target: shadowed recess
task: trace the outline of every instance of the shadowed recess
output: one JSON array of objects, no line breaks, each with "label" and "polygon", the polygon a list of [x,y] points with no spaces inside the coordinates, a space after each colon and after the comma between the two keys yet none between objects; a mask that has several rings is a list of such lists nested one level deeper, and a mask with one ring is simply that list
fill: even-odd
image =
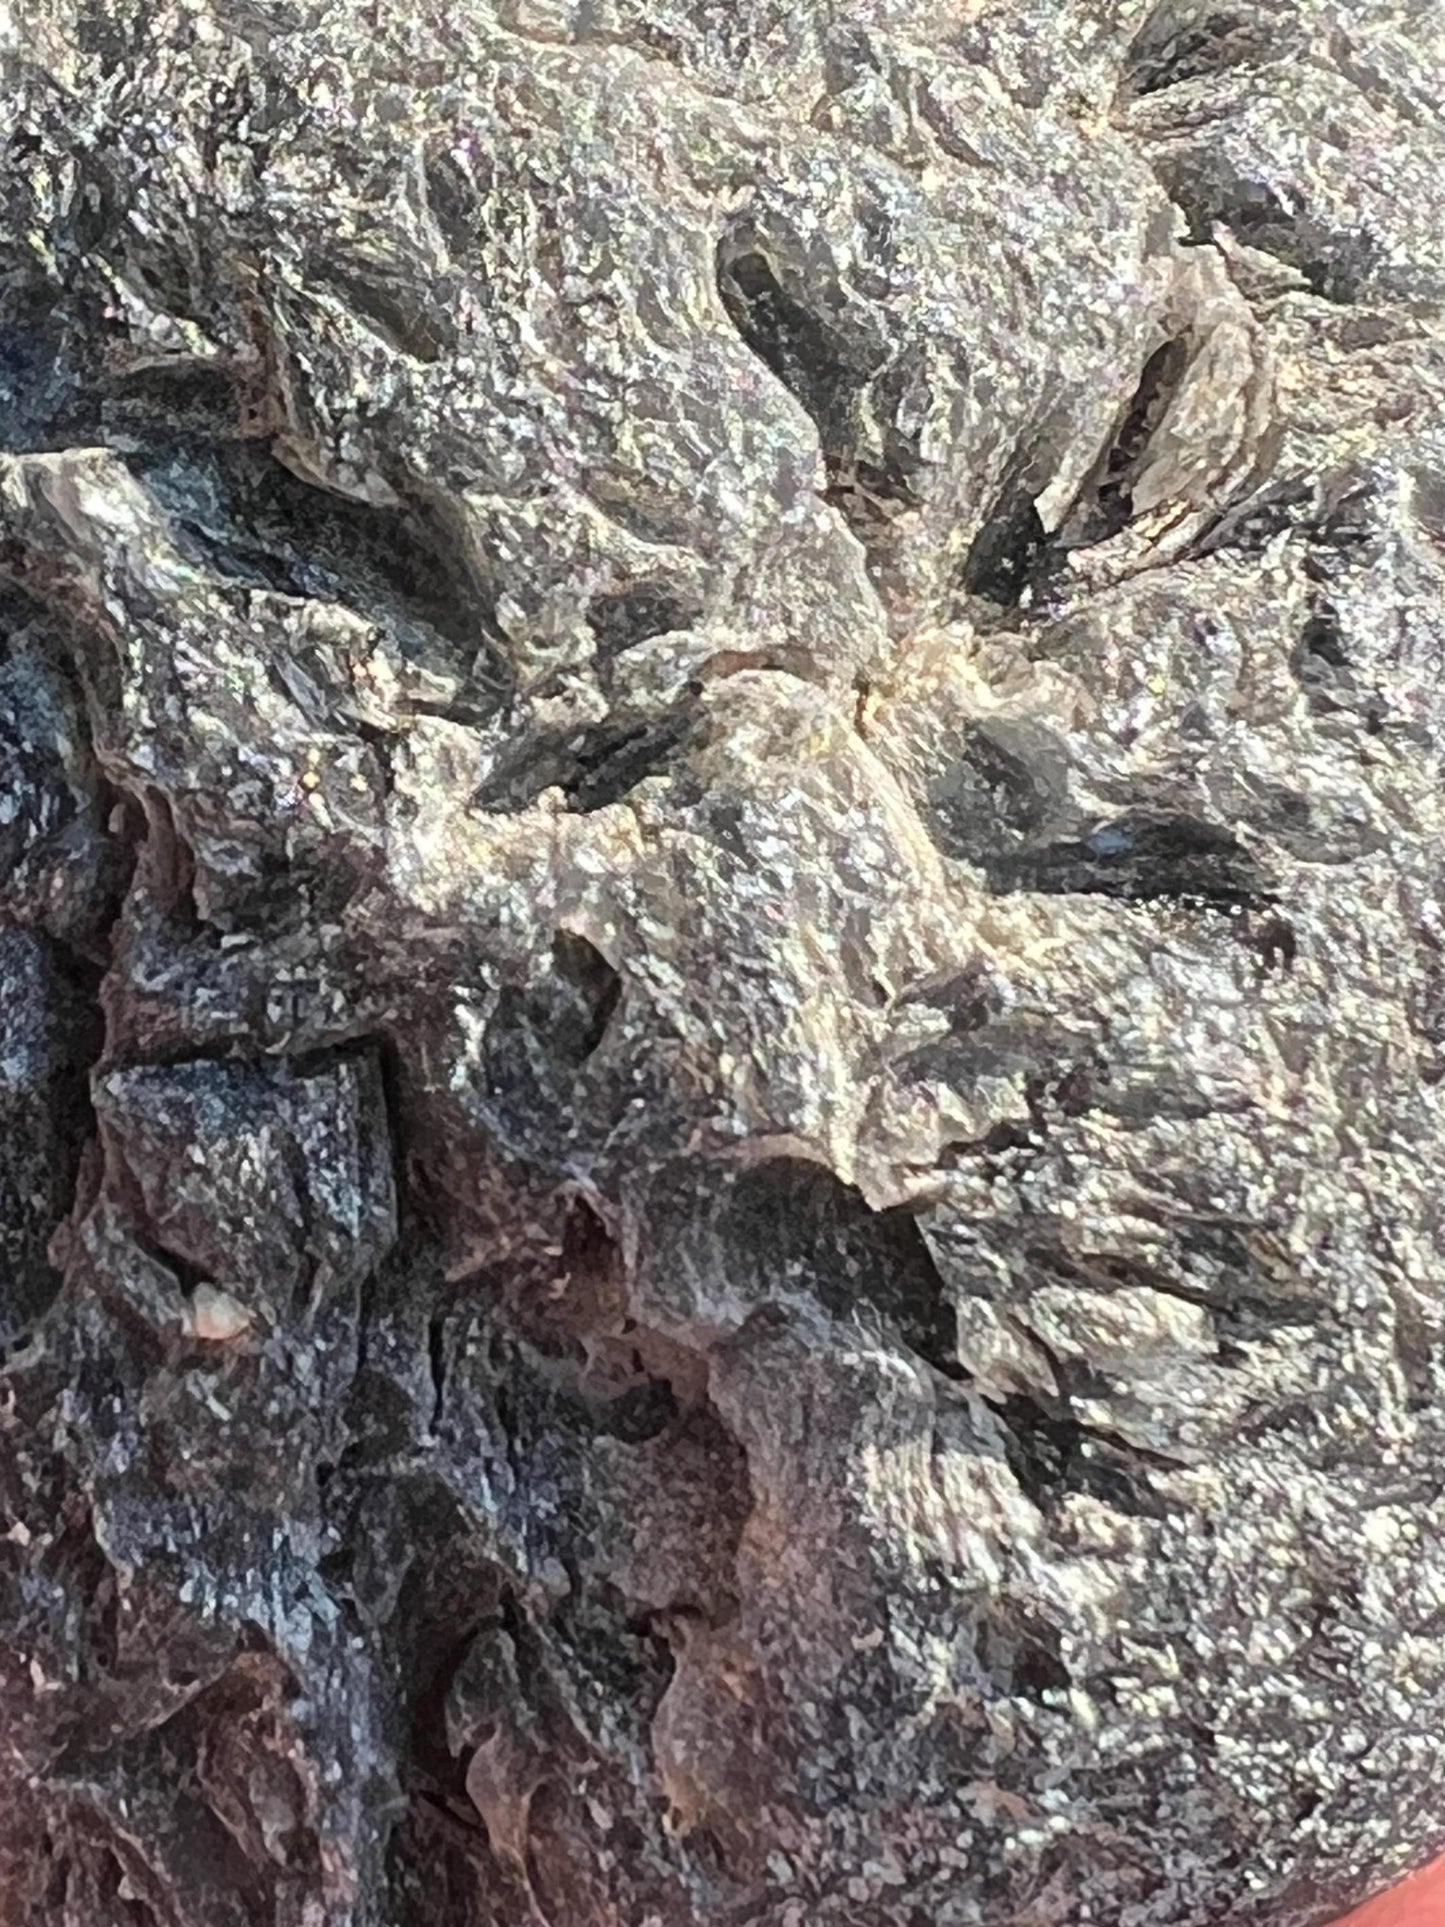
[{"label": "shadowed recess", "polygon": [[1258,865],[1230,831],[1192,816],[1151,816],[1133,812],[1099,826],[1087,834],[987,861],[984,867],[994,889],[1101,895],[1132,901],[1168,899],[1210,907],[1246,906],[1267,902],[1270,894]]},{"label": "shadowed recess", "polygon": [[739,1176],[728,1189],[716,1226],[726,1248],[741,1271],[752,1273],[761,1298],[813,1295],[838,1320],[872,1320],[941,1370],[958,1375],[955,1318],[929,1250],[914,1218],[905,1211],[872,1212],[858,1191],[821,1166],[802,1160],[778,1159]]}]

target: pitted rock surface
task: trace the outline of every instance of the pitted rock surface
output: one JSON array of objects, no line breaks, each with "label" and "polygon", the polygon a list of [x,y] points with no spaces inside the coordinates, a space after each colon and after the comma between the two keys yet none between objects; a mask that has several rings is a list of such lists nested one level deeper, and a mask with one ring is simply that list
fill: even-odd
[{"label": "pitted rock surface", "polygon": [[794,0],[9,0],[0,35],[0,1919],[30,1927],[1315,1927],[1445,1845],[1445,789],[1445,20],[1434,0]]}]

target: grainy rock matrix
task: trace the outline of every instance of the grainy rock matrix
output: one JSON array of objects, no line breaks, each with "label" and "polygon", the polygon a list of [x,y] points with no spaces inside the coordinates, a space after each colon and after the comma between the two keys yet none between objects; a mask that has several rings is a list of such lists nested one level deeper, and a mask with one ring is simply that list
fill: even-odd
[{"label": "grainy rock matrix", "polygon": [[0,8],[0,1506],[0,1918],[35,1927],[1313,1927],[1441,1844],[1445,1717],[1442,740],[1445,723],[1445,26],[1436,0],[453,0],[11,0]]}]

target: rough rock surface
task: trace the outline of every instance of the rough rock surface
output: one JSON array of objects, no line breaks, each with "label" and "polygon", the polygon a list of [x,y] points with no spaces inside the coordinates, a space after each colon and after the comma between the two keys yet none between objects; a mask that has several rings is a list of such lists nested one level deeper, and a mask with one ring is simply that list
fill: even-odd
[{"label": "rough rock surface", "polygon": [[1445,14],[1423,0],[352,0],[9,0],[0,11],[0,1916],[12,1927],[1313,1927],[1445,1843],[1445,901]]}]

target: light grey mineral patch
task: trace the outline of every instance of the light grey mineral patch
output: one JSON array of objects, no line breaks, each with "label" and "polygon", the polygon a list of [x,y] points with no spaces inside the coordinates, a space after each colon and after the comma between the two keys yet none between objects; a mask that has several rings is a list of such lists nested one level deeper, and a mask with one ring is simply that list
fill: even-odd
[{"label": "light grey mineral patch", "polygon": [[0,1920],[38,1927],[1318,1927],[1445,1844],[1445,17],[1434,0],[373,0],[9,0],[0,26]]}]

